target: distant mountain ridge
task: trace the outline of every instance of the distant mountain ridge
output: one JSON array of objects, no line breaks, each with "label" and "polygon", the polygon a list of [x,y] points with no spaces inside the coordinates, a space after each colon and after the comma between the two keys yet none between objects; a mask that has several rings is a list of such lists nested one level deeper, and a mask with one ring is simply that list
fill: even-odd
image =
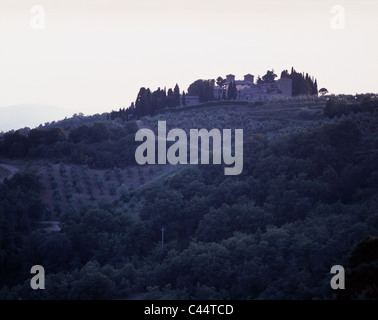
[{"label": "distant mountain ridge", "polygon": [[59,119],[71,116],[74,112],[71,110],[59,107],[49,105],[35,104],[21,104],[23,105],[4,106],[0,108],[0,131],[6,132],[10,130],[16,130],[27,127],[33,128],[45,123]]}]

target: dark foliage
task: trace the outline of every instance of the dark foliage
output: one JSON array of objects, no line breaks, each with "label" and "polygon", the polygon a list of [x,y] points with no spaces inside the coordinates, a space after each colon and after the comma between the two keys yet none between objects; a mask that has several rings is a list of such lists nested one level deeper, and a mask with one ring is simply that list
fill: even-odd
[{"label": "dark foliage", "polygon": [[214,95],[214,90],[215,80],[202,80],[200,79],[191,84],[188,89],[188,94],[192,96],[199,96],[199,101],[202,103],[215,100]]},{"label": "dark foliage", "polygon": [[324,115],[331,118],[337,116],[335,117],[339,117],[343,115],[347,115],[351,113],[366,112],[373,112],[378,110],[378,99],[375,95],[369,94],[364,95],[358,95],[354,97],[349,98],[349,99],[337,97],[333,97],[328,100],[325,107],[324,111]]},{"label": "dark foliage", "polygon": [[[0,225],[1,231],[0,298],[9,299],[268,299],[330,299],[335,296],[329,286],[331,266],[338,264],[347,266],[347,285],[350,289],[343,298],[376,298],[377,250],[377,238],[371,237],[359,242],[369,235],[376,235],[378,226],[378,152],[365,152],[378,144],[376,135],[377,113],[327,123],[292,134],[272,137],[260,134],[247,137],[244,149],[244,170],[240,176],[225,176],[221,165],[185,166],[179,172],[144,189],[125,193],[114,203],[101,203],[83,206],[80,212],[63,214],[60,232],[49,234],[31,224],[38,212],[43,212],[38,195],[38,183],[36,177],[28,174],[18,175],[0,186]],[[29,281],[24,276],[33,264],[42,264],[48,272],[46,278],[46,289],[43,293],[30,290]],[[103,142],[83,127],[64,143],[76,143],[75,147],[83,148],[86,143],[97,147]],[[116,138],[119,131],[107,130],[107,142]],[[161,229],[164,225],[165,231],[164,246],[161,242]]]},{"label": "dark foliage", "polygon": [[27,136],[19,131],[7,133],[2,137],[0,137],[0,155],[11,158],[47,159],[59,161],[64,161],[79,164],[86,164],[94,168],[101,168],[124,167],[135,163],[133,152],[135,151],[136,145],[134,137],[138,127],[134,121],[130,121],[122,125],[113,126],[111,122],[97,122],[91,125],[83,125],[67,131],[61,128],[43,129],[32,129]]},{"label": "dark foliage", "polygon": [[290,73],[286,70],[282,71],[281,76],[281,78],[287,78],[292,79],[292,95],[294,96],[305,95],[317,95],[318,91],[317,80],[312,77],[307,73],[305,74],[296,72],[294,68],[292,68]]}]

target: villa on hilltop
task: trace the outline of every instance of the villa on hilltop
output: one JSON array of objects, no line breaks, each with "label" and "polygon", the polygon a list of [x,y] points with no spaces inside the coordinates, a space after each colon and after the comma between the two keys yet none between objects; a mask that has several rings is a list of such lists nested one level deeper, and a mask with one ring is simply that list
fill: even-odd
[{"label": "villa on hilltop", "polygon": [[[269,101],[279,99],[286,99],[292,97],[292,79],[288,78],[282,78],[270,83],[254,83],[254,75],[250,74],[245,75],[243,80],[235,80],[235,75],[231,74],[227,75],[223,86],[214,86],[214,100],[223,100],[227,94],[230,84],[235,84],[237,93],[236,100],[265,101]],[[195,105],[200,103],[198,96],[185,96],[185,99],[185,103],[182,99],[184,98],[181,95],[181,105]]]},{"label": "villa on hilltop", "polygon": [[226,76],[226,80],[225,84],[223,88],[218,86],[214,87],[214,96],[216,100],[222,99],[224,91],[227,92],[229,85],[234,81],[237,89],[237,100],[247,100],[258,101],[271,100],[279,98],[288,98],[292,96],[292,80],[288,78],[283,78],[270,83],[254,84],[254,75],[250,74],[245,75],[243,80],[235,80],[235,75],[231,74]]}]

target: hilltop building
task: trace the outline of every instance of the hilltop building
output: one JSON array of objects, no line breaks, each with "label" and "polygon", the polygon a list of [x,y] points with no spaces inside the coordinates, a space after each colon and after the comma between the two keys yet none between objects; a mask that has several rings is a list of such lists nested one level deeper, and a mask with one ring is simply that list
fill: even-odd
[{"label": "hilltop building", "polygon": [[[292,97],[292,80],[288,78],[283,78],[270,83],[255,84],[254,74],[246,74],[243,80],[235,80],[235,75],[230,74],[226,76],[224,87],[214,86],[214,97],[216,101],[222,100],[226,99],[229,86],[233,82],[236,84],[237,94],[236,100],[265,101],[269,101],[279,99],[286,99]],[[185,105],[183,102],[183,96],[180,96],[180,106],[186,105],[187,106],[199,104],[199,96],[185,96]]]},{"label": "hilltop building", "polygon": [[237,100],[241,100],[262,101],[272,100],[280,98],[288,98],[292,96],[292,80],[288,78],[284,78],[277,80],[272,83],[254,84],[254,75],[250,74],[245,75],[243,80],[235,80],[235,75],[230,74],[226,76],[226,80],[225,84],[223,88],[219,87],[218,86],[214,87],[214,95],[216,100],[221,100],[223,96],[227,93],[229,85],[233,82],[235,82],[237,90]]},{"label": "hilltop building", "polygon": [[[186,95],[184,98],[182,94],[180,97],[180,105],[183,106],[185,105],[186,106],[196,105],[199,104],[199,96],[192,96]],[[185,101],[182,100],[185,99]]]}]

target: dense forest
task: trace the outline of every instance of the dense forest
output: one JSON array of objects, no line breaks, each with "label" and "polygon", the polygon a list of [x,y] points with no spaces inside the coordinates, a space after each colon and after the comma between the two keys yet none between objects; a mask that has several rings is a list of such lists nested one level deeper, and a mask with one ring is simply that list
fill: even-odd
[{"label": "dense forest", "polygon": [[49,126],[25,131],[21,130],[6,133],[0,137],[0,156],[16,159],[32,159],[39,158],[50,159],[79,164],[88,165],[94,168],[107,168],[115,166],[124,167],[135,163],[134,154],[136,146],[134,137],[138,127],[135,122],[131,121],[124,124],[112,121],[96,121],[96,123],[76,125],[66,128]]},{"label": "dense forest", "polygon": [[[291,105],[284,111],[275,111],[263,106],[258,109],[251,105],[247,111],[229,106],[161,115],[141,119],[150,126],[163,118],[169,127],[179,126],[187,131],[192,127],[233,127],[244,128],[244,170],[240,176],[224,176],[222,165],[180,166],[176,172],[139,189],[123,191],[114,201],[95,201],[83,204],[79,210],[62,213],[60,232],[48,232],[37,223],[44,217],[46,207],[41,196],[41,182],[34,171],[22,171],[0,184],[0,299],[324,299],[377,298],[378,231],[378,103],[374,96],[329,99],[324,107],[324,114],[316,117],[304,116],[300,106],[296,114]],[[69,130],[56,127],[35,129],[27,133],[17,132],[4,134],[1,139],[1,154],[4,159],[33,159],[37,157],[57,161],[86,163],[101,168],[108,168],[119,162],[131,164],[134,156],[136,123],[111,120],[78,126]],[[346,290],[336,295],[329,285],[331,267],[337,263],[346,267],[348,285]],[[37,264],[46,269],[46,290],[30,290],[30,267]],[[162,226],[165,230],[163,244],[161,234]],[[311,106],[305,110],[311,115]]]}]

